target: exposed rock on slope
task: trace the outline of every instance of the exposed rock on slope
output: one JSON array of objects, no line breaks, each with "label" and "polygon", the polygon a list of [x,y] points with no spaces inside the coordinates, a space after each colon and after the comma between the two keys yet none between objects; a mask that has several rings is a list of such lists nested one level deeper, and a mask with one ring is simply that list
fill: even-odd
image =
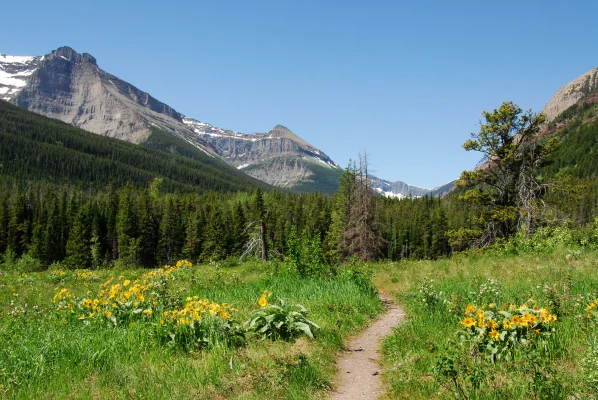
[{"label": "exposed rock on slope", "polygon": [[[598,66],[580,76],[567,84],[558,90],[544,108],[543,111],[546,116],[548,122],[550,122],[559,116],[564,111],[578,102],[583,101],[597,94],[598,90]],[[593,99],[595,103],[598,99]]]},{"label": "exposed rock on slope", "polygon": [[[151,126],[156,126],[180,136],[191,136],[182,122],[182,116],[166,104],[160,102],[146,93],[108,73],[99,68],[94,57],[86,53],[80,54],[67,47],[62,47],[39,59],[34,72],[29,76],[25,85],[11,97],[10,101],[26,109],[63,121],[92,132],[137,143],[147,139],[151,133]],[[197,147],[202,147],[201,143],[196,143]]]},{"label": "exposed rock on slope", "polygon": [[275,186],[291,188],[315,178],[312,171],[314,166],[320,166],[341,173],[341,168],[327,156],[316,148],[297,136],[286,127],[279,125],[267,133],[257,133],[248,135],[228,130],[223,130],[186,117],[183,122],[193,128],[194,132],[202,137],[205,142],[209,144],[216,153],[230,164],[256,178]]},{"label": "exposed rock on slope", "polygon": [[[94,57],[86,53],[80,54],[68,47],[62,47],[43,57],[28,57],[0,56],[0,95],[23,108],[63,121],[92,132],[140,144],[150,138],[154,127],[183,139],[195,147],[211,155],[220,157],[226,162],[263,181],[287,188],[300,187],[306,191],[313,187],[330,192],[335,189],[338,180],[330,179],[331,175],[340,175],[340,169],[330,158],[280,124],[269,132],[248,135],[218,128],[185,116],[130,84],[100,69]],[[309,184],[319,181],[327,182],[322,186]]]}]

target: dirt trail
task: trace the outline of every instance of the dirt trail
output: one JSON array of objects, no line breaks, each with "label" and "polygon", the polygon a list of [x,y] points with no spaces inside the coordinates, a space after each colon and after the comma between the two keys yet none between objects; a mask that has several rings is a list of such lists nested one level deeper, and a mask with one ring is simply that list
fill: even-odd
[{"label": "dirt trail", "polygon": [[331,395],[331,400],[368,399],[376,399],[381,393],[382,385],[380,377],[381,369],[378,363],[379,355],[377,351],[381,339],[390,333],[393,327],[401,321],[405,315],[402,309],[392,301],[388,295],[381,294],[381,299],[386,305],[386,312],[362,333],[352,339],[347,348],[337,359],[338,371],[337,375],[338,389]]}]

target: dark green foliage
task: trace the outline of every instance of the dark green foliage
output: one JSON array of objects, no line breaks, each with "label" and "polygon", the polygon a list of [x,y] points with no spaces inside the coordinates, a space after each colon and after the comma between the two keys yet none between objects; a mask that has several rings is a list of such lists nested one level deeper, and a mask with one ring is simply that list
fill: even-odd
[{"label": "dark green foliage", "polygon": [[119,187],[131,182],[135,187],[145,187],[157,177],[163,178],[165,191],[195,192],[208,190],[229,191],[247,190],[252,187],[267,187],[267,185],[248,176],[214,157],[209,156],[181,140],[156,129],[144,145],[145,147],[87,132],[56,120],[50,119],[19,108],[4,101],[0,102],[0,173],[20,183],[41,179],[47,182],[76,184],[85,187],[101,188],[110,182]]},{"label": "dark green foliage", "polygon": [[[26,189],[0,183],[0,244],[3,253],[9,251],[17,258],[26,253],[46,266],[62,260],[71,268],[98,267],[119,261],[121,265],[153,267],[185,258],[195,261],[218,261],[240,256],[253,235],[259,233],[260,219],[264,222],[266,241],[273,259],[293,259],[293,248],[299,252],[296,258],[297,271],[304,275],[330,275],[334,271],[330,266],[340,261],[326,254],[332,241],[334,200],[321,194],[296,194],[281,192],[225,194],[217,192],[176,194],[161,193],[153,182],[148,188],[136,189],[131,184],[116,190],[109,186],[98,192],[80,190],[72,187],[38,183]],[[443,234],[453,221],[460,221],[447,205],[453,204],[434,198],[400,200],[375,197],[376,208],[380,210],[379,220],[380,232],[387,244],[383,248],[384,255],[393,260],[409,258],[438,258],[450,253]]]},{"label": "dark green foliage", "polygon": [[318,178],[317,180],[312,180],[308,182],[302,182],[291,189],[295,192],[304,193],[322,192],[331,196],[338,189],[340,177],[343,171],[340,169],[333,169],[319,165],[310,165],[310,168]]},{"label": "dark green foliage", "polygon": [[91,211],[89,205],[85,205],[79,209],[74,219],[70,229],[69,238],[66,245],[66,252],[65,265],[73,269],[82,268],[87,268],[91,267],[92,261],[92,255],[91,250],[92,238]]}]

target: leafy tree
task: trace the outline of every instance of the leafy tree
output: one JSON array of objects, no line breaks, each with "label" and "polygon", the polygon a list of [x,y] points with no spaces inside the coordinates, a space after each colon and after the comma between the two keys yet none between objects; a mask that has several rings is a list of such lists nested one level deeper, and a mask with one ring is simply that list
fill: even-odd
[{"label": "leafy tree", "polygon": [[536,114],[529,110],[525,111],[511,102],[504,102],[500,107],[491,112],[483,111],[485,122],[481,124],[479,132],[471,134],[472,138],[466,141],[463,146],[466,151],[477,151],[482,153],[483,157],[478,167],[472,171],[464,171],[457,182],[457,186],[469,188],[460,198],[465,201],[475,205],[478,213],[477,223],[483,227],[483,234],[477,241],[476,245],[483,246],[492,243],[498,238],[506,238],[515,233],[519,225],[523,226],[530,234],[543,210],[541,196],[547,186],[536,177],[538,168],[547,155],[555,148],[555,140],[540,140],[539,133],[545,119],[542,114]]}]

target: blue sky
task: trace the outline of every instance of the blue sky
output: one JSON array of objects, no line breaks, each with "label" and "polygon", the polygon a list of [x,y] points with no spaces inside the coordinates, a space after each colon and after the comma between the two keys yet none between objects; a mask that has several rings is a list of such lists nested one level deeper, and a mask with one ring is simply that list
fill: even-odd
[{"label": "blue sky", "polygon": [[0,30],[0,52],[15,55],[43,55],[64,44],[95,56],[101,68],[139,87],[186,115],[225,128],[247,133],[268,131],[277,124],[284,125],[344,166],[361,151],[367,151],[377,176],[425,187],[433,187],[457,178],[462,170],[473,168],[480,156],[463,151],[461,144],[477,129],[482,110],[497,108],[502,101],[513,101],[522,107],[540,111],[559,87],[597,65],[598,1],[513,1],[491,2],[471,1],[257,1],[107,1],[97,2],[32,0],[24,6],[15,1],[3,3]]}]

